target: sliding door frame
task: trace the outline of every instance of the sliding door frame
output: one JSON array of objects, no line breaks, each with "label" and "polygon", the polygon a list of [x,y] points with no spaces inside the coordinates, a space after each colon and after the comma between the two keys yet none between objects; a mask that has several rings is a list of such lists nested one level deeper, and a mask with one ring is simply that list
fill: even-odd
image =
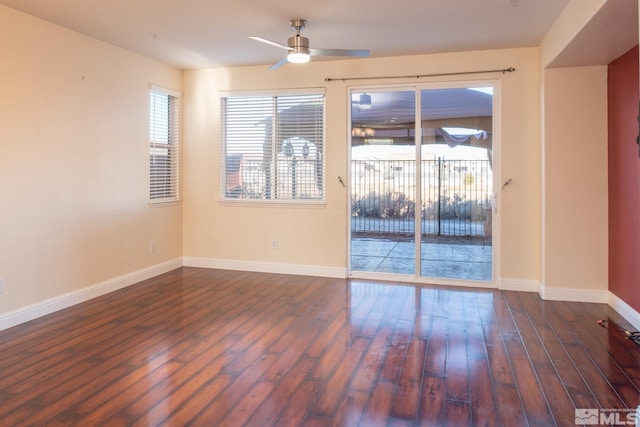
[{"label": "sliding door frame", "polygon": [[[501,219],[498,194],[500,189],[501,175],[500,171],[502,146],[501,129],[502,129],[500,80],[465,80],[426,82],[421,84],[369,85],[348,86],[346,96],[348,107],[347,133],[346,137],[347,145],[347,213],[347,268],[349,277],[366,279],[459,286],[493,288],[498,288],[500,281],[500,241]],[[491,169],[493,182],[492,215],[492,279],[488,281],[455,279],[422,276],[421,267],[421,243],[422,227],[421,214],[415,214],[415,269],[414,274],[403,274],[376,272],[353,271],[351,263],[352,255],[351,243],[352,239],[351,207],[352,145],[352,108],[351,101],[353,92],[364,92],[369,93],[395,91],[413,91],[415,95],[415,144],[416,177],[421,176],[422,163],[421,154],[422,150],[421,101],[421,90],[470,88],[471,87],[492,87],[492,165]],[[420,201],[422,197],[422,179],[416,179],[416,196]]]}]

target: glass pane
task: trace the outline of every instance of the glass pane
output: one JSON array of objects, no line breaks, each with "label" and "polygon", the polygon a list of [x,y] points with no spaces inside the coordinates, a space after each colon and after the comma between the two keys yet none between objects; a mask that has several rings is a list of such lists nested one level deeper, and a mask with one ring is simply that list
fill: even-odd
[{"label": "glass pane", "polygon": [[452,279],[492,281],[492,215],[491,202],[493,189],[492,174],[492,129],[493,91],[491,87],[476,88],[425,89],[421,91],[422,142],[421,147],[422,165],[421,184],[421,276]]},{"label": "glass pane", "polygon": [[225,158],[223,164],[223,198],[298,200],[323,200],[324,193],[324,94],[312,95],[227,97],[223,99],[223,117]]},{"label": "glass pane", "polygon": [[351,119],[351,270],[358,271],[410,274],[415,274],[415,257],[416,157],[415,134],[415,90],[367,93],[352,92]]}]

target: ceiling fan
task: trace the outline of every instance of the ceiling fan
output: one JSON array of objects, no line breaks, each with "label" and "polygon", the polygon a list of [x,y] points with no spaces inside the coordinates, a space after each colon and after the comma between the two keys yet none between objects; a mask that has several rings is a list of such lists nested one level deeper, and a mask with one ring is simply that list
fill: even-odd
[{"label": "ceiling fan", "polygon": [[296,35],[288,39],[287,46],[261,37],[248,37],[251,39],[290,51],[287,55],[268,69],[272,70],[276,69],[288,62],[295,63],[305,63],[309,61],[311,56],[342,56],[365,57],[369,57],[369,50],[339,49],[318,49],[310,48],[308,38],[301,36],[300,31],[304,28],[307,21],[300,18],[295,18],[290,20],[291,27],[295,29]]}]

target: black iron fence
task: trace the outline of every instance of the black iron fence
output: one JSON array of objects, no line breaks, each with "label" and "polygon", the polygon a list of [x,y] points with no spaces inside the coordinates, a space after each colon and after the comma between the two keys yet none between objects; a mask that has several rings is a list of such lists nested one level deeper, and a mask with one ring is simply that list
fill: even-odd
[{"label": "black iron fence", "polygon": [[225,197],[229,198],[252,199],[274,199],[291,200],[300,199],[317,200],[323,198],[323,168],[322,159],[317,156],[306,158],[289,158],[281,156],[270,163],[266,163],[261,160],[254,160],[245,158],[241,155],[227,155],[225,186]]},{"label": "black iron fence", "polygon": [[491,165],[488,160],[449,160],[437,159],[422,161],[420,175],[422,205],[416,207],[416,162],[409,160],[352,160],[351,197],[352,235],[372,235],[389,234],[411,236],[415,235],[416,215],[420,218],[420,224],[423,235],[444,236],[485,236],[490,234],[492,183]]},{"label": "black iron fence", "polygon": [[[421,203],[416,207],[417,175],[416,162],[411,160],[352,160],[351,191],[351,229],[353,235],[390,235],[413,237],[415,232],[417,214],[423,234],[427,236],[459,236],[463,237],[486,236],[490,233],[492,186],[491,166],[488,160],[453,160],[436,159],[421,161],[420,179]],[[254,199],[274,198],[293,199],[313,199],[322,198],[322,164],[316,159],[301,160],[294,163],[286,159],[274,163],[274,168],[265,169],[262,161],[245,159],[240,156],[233,164],[227,159],[226,197]]]}]

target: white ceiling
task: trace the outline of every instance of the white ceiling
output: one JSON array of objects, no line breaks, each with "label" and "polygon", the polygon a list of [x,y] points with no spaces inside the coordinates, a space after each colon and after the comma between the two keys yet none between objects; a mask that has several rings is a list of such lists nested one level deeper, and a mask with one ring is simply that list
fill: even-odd
[{"label": "white ceiling", "polygon": [[[537,46],[570,0],[403,0],[385,1],[359,0],[235,0],[231,1],[211,0],[0,0],[5,5],[143,55],[186,69],[275,63],[285,55],[283,50],[252,40],[247,36],[260,36],[283,44],[295,33],[289,25],[289,18],[301,18],[309,20],[302,34],[309,38],[311,48],[369,49],[373,57]],[[571,47],[577,57],[591,49],[584,41]],[[609,3],[633,2],[637,0],[609,0]],[[637,13],[635,39],[637,44]]]},{"label": "white ceiling", "polygon": [[296,33],[289,25],[290,18],[305,18],[308,22],[302,34],[309,38],[312,48],[370,49],[372,57],[457,51],[536,46],[566,5],[569,0],[405,0],[383,1],[361,0],[235,0],[231,1],[211,0],[0,0],[2,4],[121,47],[185,69],[246,65],[271,64],[284,57],[283,50],[248,39],[248,36],[260,36],[283,44]]}]

